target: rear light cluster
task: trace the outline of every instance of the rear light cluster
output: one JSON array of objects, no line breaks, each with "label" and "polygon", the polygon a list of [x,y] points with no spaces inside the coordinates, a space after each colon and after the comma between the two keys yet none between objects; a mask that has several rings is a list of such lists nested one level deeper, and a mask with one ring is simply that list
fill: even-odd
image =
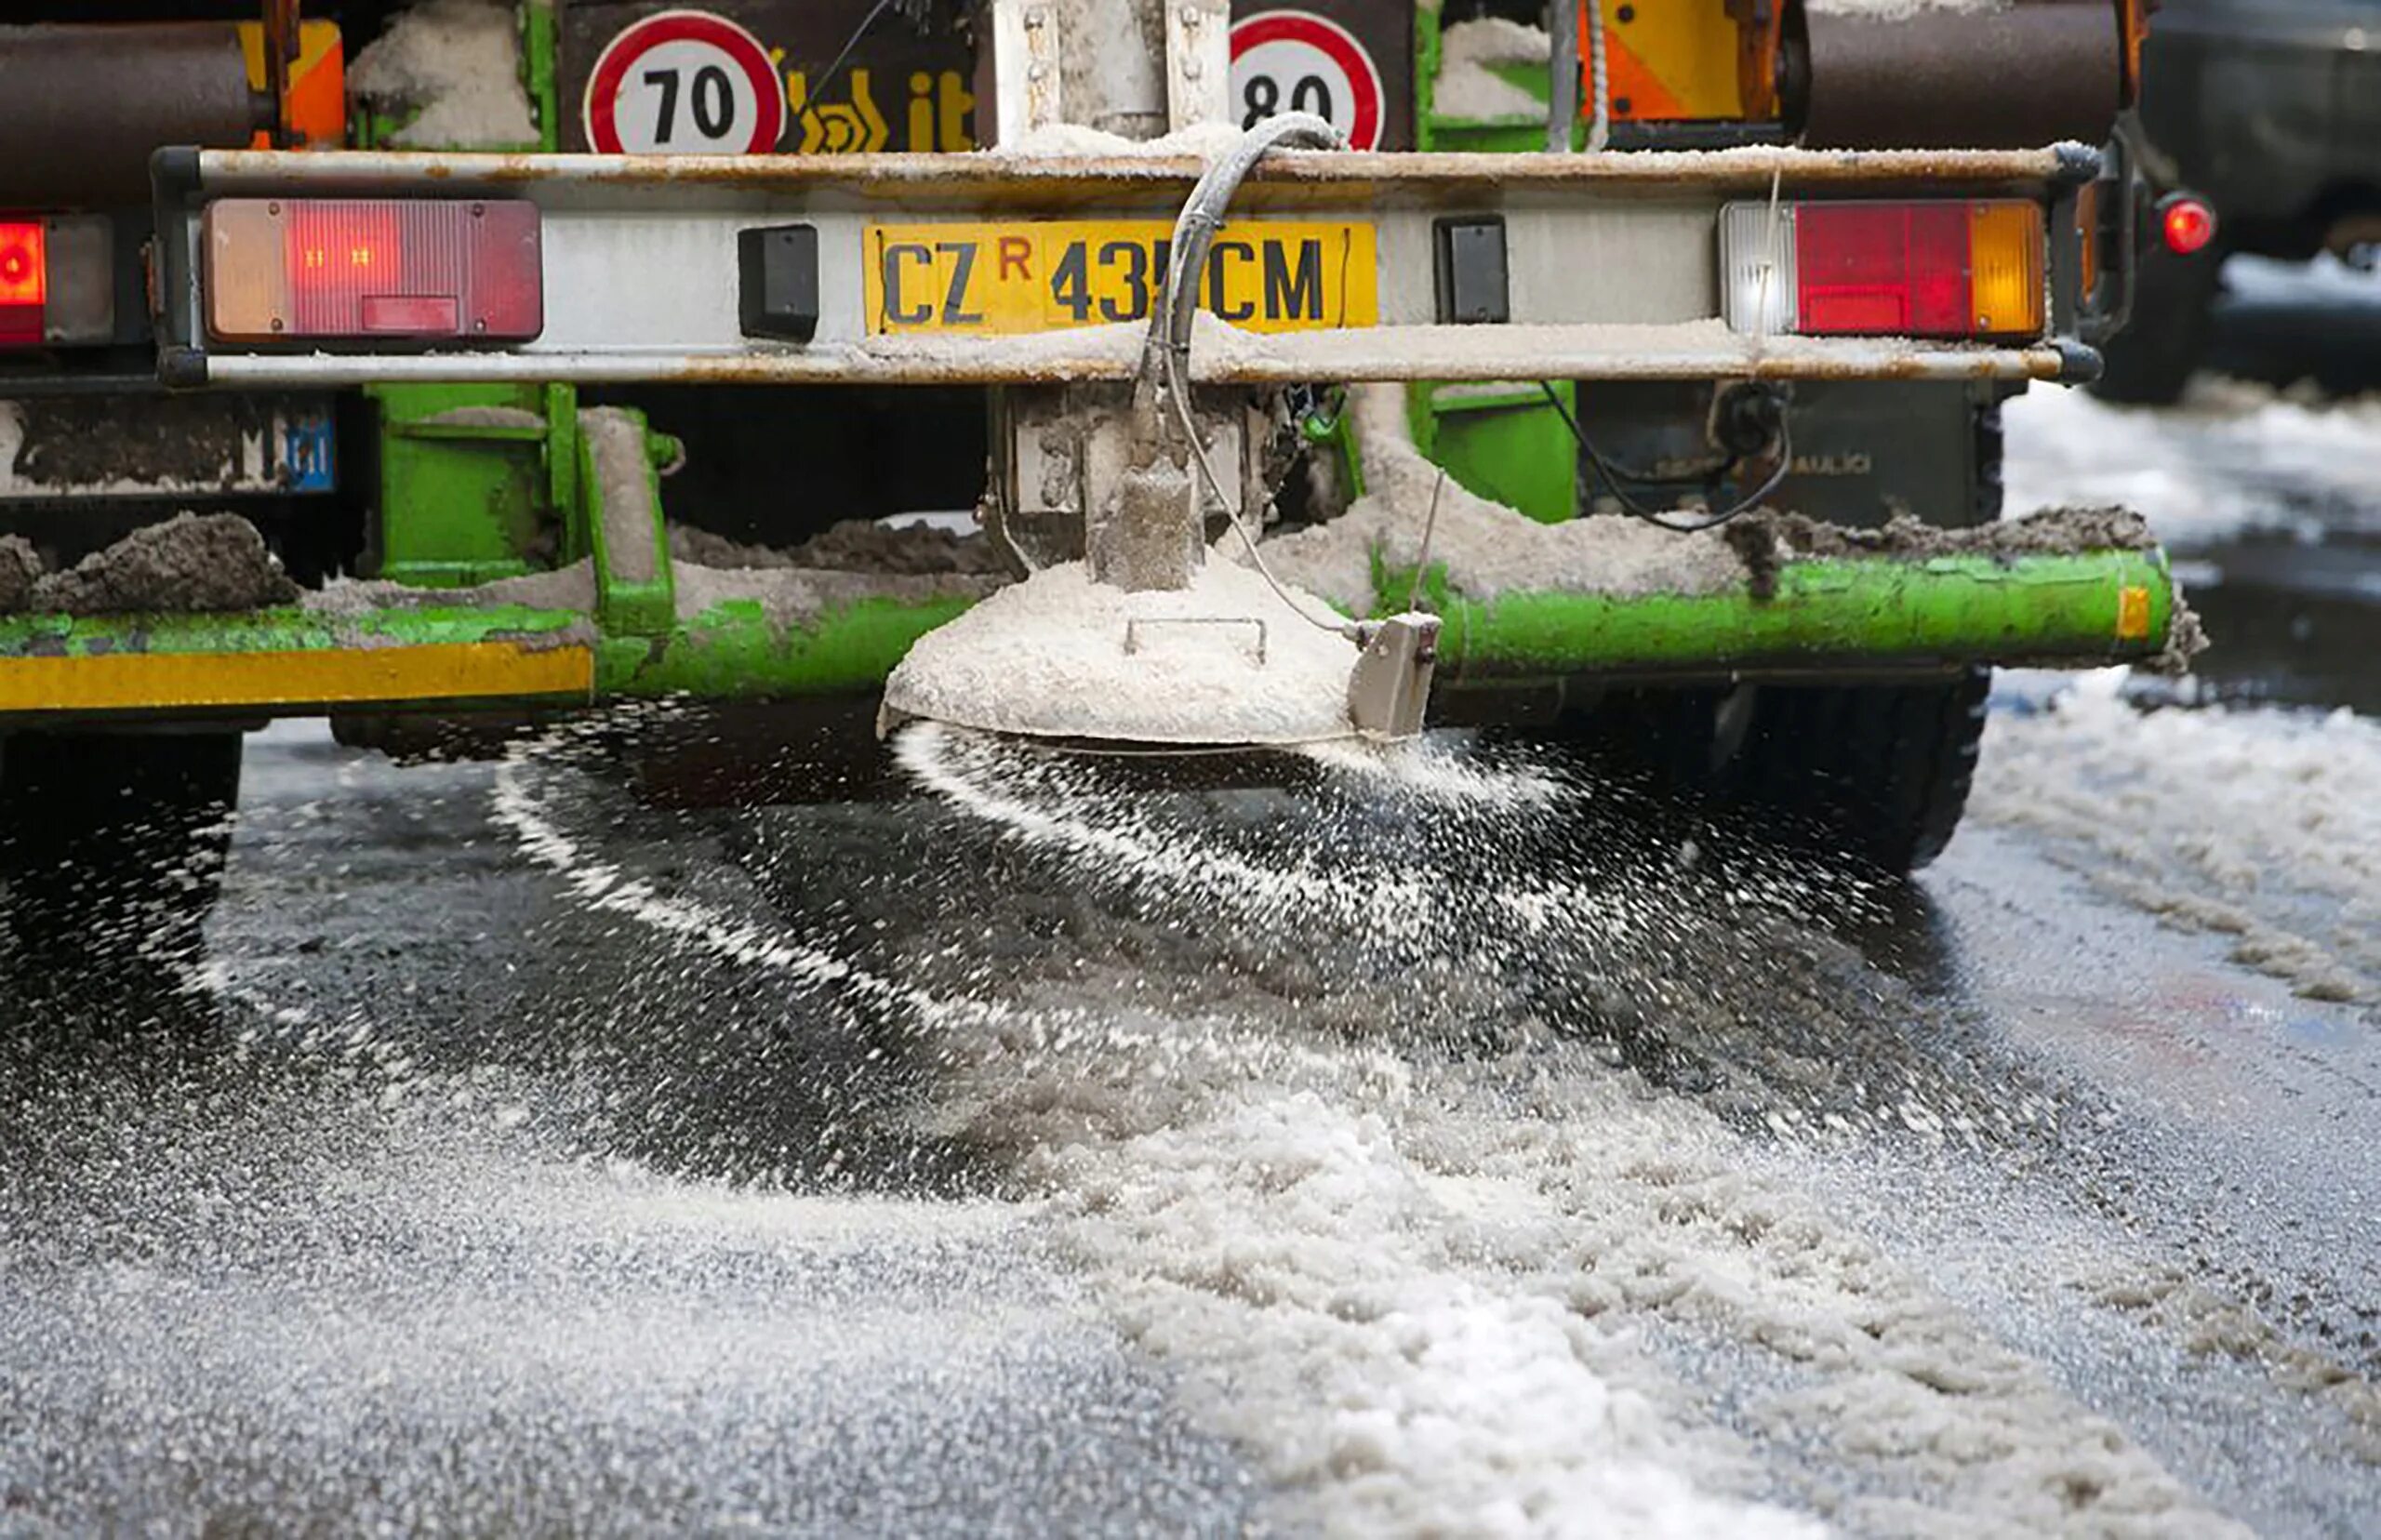
[{"label": "rear light cluster", "polygon": [[1737,332],[1962,339],[2037,338],[2044,330],[2046,308],[2044,216],[2041,206],[2021,199],[1968,202],[1737,204],[1723,210],[1721,241],[1726,321]]},{"label": "rear light cluster", "polygon": [[106,343],[113,340],[115,308],[113,224],[103,216],[59,216],[43,219],[0,219],[0,349]]},{"label": "rear light cluster", "polygon": [[541,227],[536,206],[521,200],[360,200],[224,199],[208,206],[205,219],[206,326],[213,339],[242,344],[362,342],[375,344],[501,343],[532,340],[542,332]]}]

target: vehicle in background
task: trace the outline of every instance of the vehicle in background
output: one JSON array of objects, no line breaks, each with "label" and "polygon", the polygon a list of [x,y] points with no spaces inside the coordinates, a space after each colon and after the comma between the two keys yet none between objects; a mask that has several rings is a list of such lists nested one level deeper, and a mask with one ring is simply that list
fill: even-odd
[{"label": "vehicle in background", "polygon": [[2136,136],[2145,169],[2164,194],[2193,193],[2214,206],[2215,219],[2186,213],[2179,230],[2161,222],[2146,233],[2130,327],[2108,349],[2107,371],[2095,389],[2108,398],[2145,404],[2172,403],[2205,354],[2224,260],[2238,253],[2302,263],[2326,252],[2361,261],[2381,242],[2381,5],[2372,0],[2164,0],[2146,45]]}]

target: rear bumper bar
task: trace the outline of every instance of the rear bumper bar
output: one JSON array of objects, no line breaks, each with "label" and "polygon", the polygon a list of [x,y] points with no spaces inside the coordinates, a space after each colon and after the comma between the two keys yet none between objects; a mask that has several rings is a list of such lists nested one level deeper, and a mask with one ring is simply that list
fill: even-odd
[{"label": "rear bumper bar", "polygon": [[[1712,321],[1665,325],[1409,325],[1268,336],[1234,331],[1223,346],[1193,347],[1190,374],[1200,384],[1288,385],[1320,380],[1478,382],[1544,378],[1625,381],[1734,379],[2086,380],[2097,375],[2097,353],[2071,343],[2029,347],[1881,344],[1854,339],[1738,337]],[[1129,324],[1023,338],[918,341],[885,338],[792,351],[691,352],[660,358],[600,352],[414,355],[207,355],[202,382],[229,387],[337,387],[394,382],[1021,385],[1131,381],[1139,366],[1147,327]]]}]

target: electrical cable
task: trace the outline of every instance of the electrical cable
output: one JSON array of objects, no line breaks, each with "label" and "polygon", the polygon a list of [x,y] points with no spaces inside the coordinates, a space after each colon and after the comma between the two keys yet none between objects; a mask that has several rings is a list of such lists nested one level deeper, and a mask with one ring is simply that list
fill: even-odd
[{"label": "electrical cable", "polygon": [[1436,524],[1441,499],[1447,476],[1446,469],[1443,465],[1439,471],[1428,513],[1414,578],[1405,609],[1409,614],[1417,611],[1434,539]]},{"label": "electrical cable", "polygon": [[815,103],[825,99],[837,77],[860,44],[886,12],[898,8],[914,19],[923,20],[925,8],[916,0],[878,0],[848,37],[832,61],[805,92],[806,101]]},{"label": "electrical cable", "polygon": [[1758,507],[1781,485],[1793,462],[1790,429],[1781,425],[1776,466],[1763,484],[1735,505],[1719,513],[1702,516],[1682,523],[1638,502],[1623,485],[1622,479],[1590,438],[1552,384],[1541,382],[1540,389],[1556,410],[1576,444],[1603,480],[1606,488],[1628,514],[1672,533],[1687,534],[1702,533],[1722,525]]}]

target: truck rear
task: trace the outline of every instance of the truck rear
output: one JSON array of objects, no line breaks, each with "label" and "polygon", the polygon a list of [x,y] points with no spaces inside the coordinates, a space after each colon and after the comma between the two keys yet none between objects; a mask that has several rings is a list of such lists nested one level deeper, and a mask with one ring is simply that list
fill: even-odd
[{"label": "truck rear", "polygon": [[[1004,0],[977,5],[426,3],[225,18],[245,89],[124,125],[105,167],[8,194],[34,210],[0,232],[0,288],[22,256],[7,392],[22,433],[6,490],[0,697],[19,923],[69,935],[115,923],[39,876],[122,867],[127,821],[205,844],[234,782],[238,731],[276,715],[329,716],[349,738],[404,740],[428,722],[528,720],[638,697],[859,704],[1031,736],[1223,745],[1411,733],[1427,718],[1626,737],[1683,780],[1822,826],[1891,869],[1922,864],[1950,837],[1980,741],[1989,667],[2146,662],[2188,652],[2188,619],[2139,521],[2101,511],[2000,521],[1998,405],[2032,380],[2086,380],[2123,294],[2098,142],[2135,87],[2141,7],[2116,0],[1898,7],[1738,0],[1532,7]],[[126,16],[0,34],[0,58],[67,46],[157,70],[163,104],[193,33]],[[1064,588],[1087,642],[1057,648],[1021,617]],[[1311,662],[1312,710],[1239,711]]]}]

